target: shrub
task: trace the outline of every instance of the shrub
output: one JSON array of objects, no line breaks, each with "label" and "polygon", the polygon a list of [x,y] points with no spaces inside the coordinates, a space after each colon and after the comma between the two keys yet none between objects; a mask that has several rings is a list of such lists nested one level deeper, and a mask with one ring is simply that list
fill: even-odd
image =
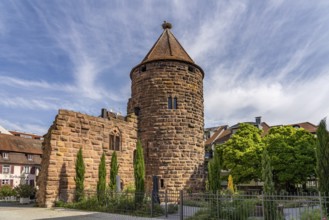
[{"label": "shrub", "polygon": [[16,194],[15,190],[13,190],[11,186],[7,185],[3,185],[5,186],[0,187],[0,197],[4,197],[15,196]]},{"label": "shrub", "polygon": [[[308,210],[302,213],[301,218],[301,220],[317,220],[322,219],[324,218],[321,218],[325,216],[321,216],[321,212],[320,209],[314,209],[312,210]],[[327,219],[326,217],[325,219]]]},{"label": "shrub", "polygon": [[24,184],[22,184],[18,186],[14,189],[18,197],[25,198],[29,197],[35,194],[36,190],[33,186],[28,185]]}]

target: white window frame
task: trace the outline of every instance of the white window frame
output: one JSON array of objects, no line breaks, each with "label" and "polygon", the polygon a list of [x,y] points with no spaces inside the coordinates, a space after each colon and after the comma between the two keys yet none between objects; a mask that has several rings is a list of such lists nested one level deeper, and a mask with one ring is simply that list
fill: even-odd
[{"label": "white window frame", "polygon": [[27,159],[30,161],[34,160],[33,159],[33,155],[31,154],[27,154]]},{"label": "white window frame", "polygon": [[10,167],[11,169],[10,165],[5,164],[5,165],[2,166],[2,173],[5,174],[9,174],[10,172]]},{"label": "white window frame", "polygon": [[9,157],[9,156],[8,152],[2,152],[2,155],[3,159],[8,159]]},{"label": "white window frame", "polygon": [[30,166],[24,166],[24,172],[25,174],[29,174],[31,169],[30,170]]},{"label": "white window frame", "polygon": [[8,179],[2,179],[1,182],[2,180],[2,185],[10,185],[10,180]]}]

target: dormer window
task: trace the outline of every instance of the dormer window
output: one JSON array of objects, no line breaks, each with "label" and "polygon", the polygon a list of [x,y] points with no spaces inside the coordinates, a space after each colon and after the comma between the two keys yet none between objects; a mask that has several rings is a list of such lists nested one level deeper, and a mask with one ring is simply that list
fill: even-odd
[{"label": "dormer window", "polygon": [[33,155],[29,154],[28,153],[27,158],[30,162],[31,161],[33,160]]},{"label": "dormer window", "polygon": [[9,154],[7,152],[3,152],[2,155],[3,159],[9,159]]}]

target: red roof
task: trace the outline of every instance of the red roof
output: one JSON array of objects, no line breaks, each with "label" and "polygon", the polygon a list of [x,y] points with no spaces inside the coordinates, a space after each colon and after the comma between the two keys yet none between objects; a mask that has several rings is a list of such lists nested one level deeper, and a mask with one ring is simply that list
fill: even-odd
[{"label": "red roof", "polygon": [[17,152],[33,154],[37,154],[42,155],[42,140],[25,138],[20,137],[11,135],[4,134],[0,134],[0,151],[9,152]]}]

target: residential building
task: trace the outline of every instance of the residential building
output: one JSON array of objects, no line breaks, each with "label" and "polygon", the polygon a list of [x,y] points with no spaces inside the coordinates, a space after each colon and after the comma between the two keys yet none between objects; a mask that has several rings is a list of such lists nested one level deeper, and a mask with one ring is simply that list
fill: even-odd
[{"label": "residential building", "polygon": [[[216,127],[208,128],[206,128],[204,133],[205,139],[206,159],[210,159],[208,158],[212,155],[211,153],[214,149],[215,145],[222,144],[229,140],[232,135],[238,130],[239,126],[242,123],[238,123],[232,126],[224,125]],[[251,122],[242,122],[245,123],[251,124],[257,127],[263,131],[263,135],[267,134],[271,127],[284,126],[291,126],[297,129],[298,128],[302,128],[311,133],[314,134],[316,133],[317,126],[309,122],[305,122],[283,125],[275,125],[271,126],[267,123],[261,121],[261,117],[255,117],[255,121]]]},{"label": "residential building", "polygon": [[[35,138],[25,138],[13,135],[5,134],[0,134],[0,186],[7,185],[14,187],[22,183],[31,185],[35,186],[37,177],[40,169],[41,163],[42,147],[42,140]],[[23,133],[27,136],[29,134]]]}]

